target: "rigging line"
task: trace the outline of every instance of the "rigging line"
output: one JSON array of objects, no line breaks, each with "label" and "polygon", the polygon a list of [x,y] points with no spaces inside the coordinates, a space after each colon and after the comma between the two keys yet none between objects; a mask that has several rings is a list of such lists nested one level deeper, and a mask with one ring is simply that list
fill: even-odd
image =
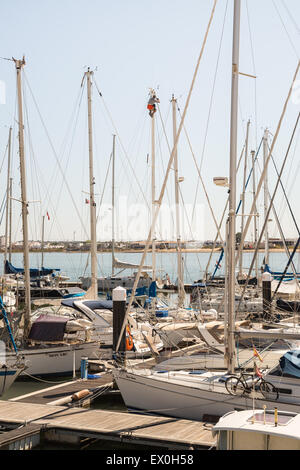
[{"label": "rigging line", "polygon": [[[280,185],[282,189],[284,196],[293,220],[299,236],[300,236],[300,230],[298,225],[291,207],[291,205],[287,196],[285,189],[281,180],[280,178]],[[278,177],[279,177],[279,173],[275,162],[272,154],[271,157],[277,176]]]},{"label": "rigging line", "polygon": [[134,283],[131,296],[128,305],[116,347],[116,352],[118,351],[123,333],[127,322],[129,313],[140,277],[143,266],[145,262],[147,252],[149,249],[151,241],[151,237],[163,198],[169,175],[179,140],[186,115],[190,102],[192,94],[198,73],[201,61],[206,44],[210,29],[214,16],[217,3],[217,0],[214,0],[214,2],[205,34],[201,49],[194,72],[183,114],[176,136],[173,148],[169,160],[166,173],[156,208],[151,228],[149,232],[148,237],[137,274]]},{"label": "rigging line", "polygon": [[[300,167],[300,162],[299,162],[296,170],[294,173],[293,181],[292,182],[288,193],[288,197],[290,197],[296,181],[297,181]],[[294,152],[292,160],[293,163],[295,157],[299,141],[300,133],[300,129],[299,127],[297,139],[296,140]],[[287,185],[291,175],[292,167],[292,162],[291,165],[289,173],[287,180]],[[283,205],[282,205],[280,209],[280,213],[282,214],[283,210],[284,210]]]},{"label": "rigging line", "polygon": [[8,142],[7,142],[3,158],[0,169],[0,174],[1,174],[3,167],[6,156],[8,149]]},{"label": "rigging line", "polygon": [[[74,117],[74,123],[73,130],[71,136],[71,140],[65,164],[64,174],[66,174],[68,169],[71,158],[71,154],[73,147],[75,139],[75,135],[77,128],[82,101],[83,94],[83,90],[80,89],[77,98],[74,108],[74,114],[72,114],[72,118]],[[46,208],[49,203],[52,206],[54,214],[57,214],[58,208],[61,200],[61,196],[63,189],[63,178],[58,191],[57,202],[51,200],[51,195],[49,190],[47,191],[48,195],[48,204],[44,206],[46,206]],[[50,237],[52,233],[54,226],[55,222],[56,222],[61,233],[64,239],[64,233],[59,222],[57,217],[53,217],[48,236]],[[63,158],[67,145],[66,141],[67,139],[67,135],[65,139],[64,149],[62,153],[62,158]],[[59,172],[58,168],[53,174],[53,179],[55,175],[58,180]],[[71,128],[72,120],[71,118],[69,127]],[[54,186],[50,185],[49,184],[49,188]],[[77,114],[75,112],[77,106]]]},{"label": "rigging line", "polygon": [[[79,117],[80,107],[81,109],[83,91],[80,87],[75,103],[73,111],[70,118],[69,123],[65,137],[65,138],[62,144],[60,154],[62,160],[66,151],[68,135],[71,131],[72,122],[74,121],[73,130],[71,136],[71,142],[69,152],[68,161],[70,157],[71,150],[73,146],[74,138],[76,130]],[[47,189],[47,193],[45,203],[46,208],[51,201],[51,197],[50,192],[48,188],[53,188],[55,182],[56,182],[59,175],[59,169],[57,166],[54,170]],[[52,230],[53,223],[50,230],[51,234]],[[55,205],[54,200],[53,202],[53,208]],[[78,108],[77,110],[76,112],[76,108]]]},{"label": "rigging line", "polygon": [[[210,211],[217,229],[218,236],[220,237],[220,240],[223,244],[223,239],[221,234],[219,228],[214,212],[211,205],[210,199],[208,195],[207,190],[202,177],[201,174],[201,170],[198,166],[192,146],[185,126],[183,126],[183,129],[188,142],[189,147],[192,155],[195,166],[201,183],[208,203]],[[193,209],[193,214],[194,216],[194,207]],[[179,113],[181,117],[180,109]],[[194,217],[192,216],[192,221]]]},{"label": "rigging line", "polygon": [[60,170],[67,189],[70,196],[76,212],[80,222],[87,237],[88,237],[88,235],[86,229],[75,201],[69,185],[67,181],[66,177],[64,173],[53,144],[40,111],[32,91],[30,85],[28,85],[33,100],[40,118],[45,132],[51,148],[53,152],[55,158]]},{"label": "rigging line", "polygon": [[[225,244],[221,251],[221,253],[219,259],[216,264],[214,272],[211,277],[212,281],[217,273],[218,267],[223,258],[225,251]],[[263,138],[262,138],[258,149],[255,156],[254,163],[256,162],[263,142]],[[246,187],[247,187],[253,172],[253,167],[252,167],[249,173],[249,175],[246,183]],[[238,171],[240,163],[241,163],[245,146],[241,154],[237,169],[237,171]],[[236,210],[237,215],[239,211],[242,204],[242,200],[241,199]],[[225,298],[225,294],[224,294],[221,302],[220,307],[224,304]],[[244,245],[244,241],[241,241],[240,247],[242,248]],[[229,203],[229,197],[228,195],[227,204]]]},{"label": "rigging line", "polygon": [[[284,246],[286,253],[289,259],[290,253],[289,249],[286,243],[286,239],[285,239],[281,224],[280,224],[276,209],[275,210],[275,205],[273,204],[272,208],[276,221],[276,225],[277,223],[278,227]],[[293,271],[293,272],[296,277],[296,269],[294,264],[292,261]],[[273,157],[272,156],[272,160],[274,164],[277,174],[278,178],[279,177],[279,173],[277,170]],[[268,196],[269,200],[271,200],[271,196],[269,190],[268,192]],[[260,173],[261,171],[260,166],[258,161],[258,166]]]},{"label": "rigging line", "polygon": [[282,25],[286,33],[291,46],[295,53],[298,60],[299,60],[299,54],[293,42],[285,24],[278,8],[274,1],[275,0],[272,0],[273,5],[276,10],[277,13],[280,19]]},{"label": "rigging line", "polygon": [[[33,199],[35,194],[34,182],[36,182],[38,196],[41,202],[41,194],[39,184],[39,179],[33,177],[33,170],[36,169],[36,164],[32,141],[30,128],[29,123],[29,114],[28,110],[26,93],[23,88],[24,109],[25,113],[25,117],[27,128],[24,129],[26,133],[29,146],[29,153],[31,157],[29,160],[30,164],[32,195]],[[36,234],[35,238],[38,239],[37,223],[37,219],[36,214],[35,205],[33,205],[33,217],[34,221],[33,224],[35,231],[31,228],[31,233]],[[41,205],[40,207],[40,217],[41,215]],[[37,177],[37,171],[35,171],[36,175]],[[33,160],[33,165],[31,164]]]},{"label": "rigging line", "polygon": [[[228,7],[228,0],[227,0],[226,4],[221,34],[218,53],[215,71],[214,76],[212,91],[210,101],[208,114],[206,127],[202,152],[200,163],[200,171],[202,168],[206,146],[207,140],[210,121],[213,102],[215,91],[216,82],[220,59],[223,40],[226,20],[227,13]],[[195,194],[194,203],[195,204],[197,199],[199,186],[199,182],[198,180]],[[193,218],[194,216],[194,212],[192,216]]]},{"label": "rigging line", "polygon": [[[251,275],[251,274],[261,241],[264,234],[267,223],[270,213],[271,209],[273,205],[276,194],[285,166],[286,162],[288,158],[290,149],[297,129],[300,116],[299,112],[293,131],[286,154],[279,174],[277,180],[275,188],[271,199],[269,205],[263,225],[260,234],[256,247],[254,255],[250,266],[245,284],[244,284],[240,300],[237,311],[238,312],[241,303],[245,294],[246,289],[248,285],[248,281]],[[269,153],[269,156],[265,164],[263,171],[262,176],[265,174],[269,161],[271,155],[274,147],[272,142],[272,147]],[[281,284],[283,278],[287,271],[290,261],[289,262],[283,275],[280,282],[279,282],[273,295],[272,300],[277,292]],[[300,236],[299,241],[300,243]]]},{"label": "rigging line", "polygon": [[[162,133],[164,136],[165,137],[169,153],[171,153],[171,150],[166,132],[165,124],[164,124],[161,113],[160,108],[159,109],[159,114],[162,126]],[[165,172],[164,163],[163,161],[161,147],[161,141],[162,135],[161,138],[159,140],[159,144],[161,160],[162,165],[163,175]],[[168,188],[166,188],[167,198],[170,206],[171,206],[170,197],[169,193]],[[171,212],[171,219],[174,227],[174,215],[172,210]]]},{"label": "rigging line", "polygon": [[99,95],[102,99],[105,109],[108,115],[115,132],[117,136],[126,159],[129,164],[132,171],[137,184],[145,201],[148,208],[149,210],[149,205],[147,199],[144,194],[143,190],[133,168],[129,158],[128,157],[127,153],[124,147],[121,139],[117,129],[115,125],[110,112],[107,106],[102,94],[99,89],[96,81],[94,77],[94,82],[97,89]]},{"label": "rigging line", "polygon": [[[192,225],[191,224],[185,207],[182,192],[180,186],[179,187],[179,193],[181,198],[182,204],[182,205],[186,218],[190,232],[192,238],[194,238],[193,235]],[[196,251],[196,256],[200,270],[201,272],[202,270],[202,265],[199,257],[199,253],[197,252]],[[187,266],[185,261],[184,264],[186,266],[186,270],[187,270]]]},{"label": "rigging line", "polygon": [[[250,39],[251,51],[253,70],[253,75],[257,77],[255,59],[253,40],[253,36],[251,27],[249,10],[248,5],[248,0],[246,0],[246,7],[248,24],[249,34]],[[255,115],[255,135],[256,147],[257,149],[258,141],[258,117],[257,96],[257,81],[255,78],[254,83],[254,87]]]},{"label": "rigging line", "polygon": [[[36,178],[40,200],[41,200],[40,213],[40,218],[42,218],[42,198],[39,183],[39,179],[44,180],[42,173],[40,169],[36,158],[35,157],[32,145],[31,135],[29,126],[28,107],[25,101],[26,116],[29,139],[29,143],[33,157],[34,165],[35,163],[36,174],[38,177],[38,173],[37,169],[39,170],[40,178]],[[53,210],[53,214],[56,214],[58,208],[52,203],[50,193],[46,183],[44,183],[44,187],[46,190],[46,195],[48,199],[48,204]],[[57,227],[63,240],[65,237],[63,230],[60,223],[56,218]],[[55,219],[54,217],[51,227],[49,231],[48,237],[50,238],[54,223]],[[36,232],[38,235],[39,230],[37,226],[35,214],[34,210],[35,228]],[[25,83],[29,88],[28,78],[25,76]],[[33,191],[34,193],[34,188]],[[38,253],[37,256],[38,258]],[[74,263],[73,266],[74,268]]]},{"label": "rigging line", "polygon": [[241,243],[239,248],[237,251],[236,260],[236,264],[240,257],[241,251],[241,247],[243,246],[252,218],[260,191],[262,187],[270,158],[271,153],[272,153],[278,138],[282,125],[294,87],[298,74],[300,67],[300,60],[298,62],[288,94],[285,100],[284,104],[274,138],[272,142],[271,150],[266,160],[266,163],[262,174],[257,187],[256,192],[254,196],[249,217],[247,219],[241,239]]},{"label": "rigging line", "polygon": [[298,33],[299,35],[300,33],[300,29],[298,25],[295,20],[295,19],[292,15],[290,11],[286,5],[285,0],[281,0],[281,1],[284,6],[284,7],[286,10],[291,21],[293,22],[296,29]]}]

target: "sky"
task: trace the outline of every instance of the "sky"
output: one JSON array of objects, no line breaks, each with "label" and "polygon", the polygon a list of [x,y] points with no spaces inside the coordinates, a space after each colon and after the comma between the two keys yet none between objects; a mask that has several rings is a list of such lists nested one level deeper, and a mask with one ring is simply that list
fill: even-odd
[{"label": "sky", "polygon": [[[111,236],[111,200],[112,186],[111,167],[112,135],[116,134],[116,172],[115,183],[117,239],[142,239],[147,237],[150,220],[151,182],[151,121],[146,109],[150,89],[154,87],[160,99],[159,111],[156,115],[156,198],[160,191],[173,142],[171,100],[173,94],[182,115],[213,5],[213,0],[51,0],[12,0],[0,4],[1,39],[0,44],[0,164],[0,205],[6,190],[6,153],[9,126],[13,127],[12,159],[13,194],[17,200],[20,196],[16,99],[16,76],[14,62],[5,59],[25,57],[23,86],[26,165],[29,208],[30,239],[41,239],[42,216],[49,212],[45,225],[45,239],[50,240],[89,240],[89,206],[85,202],[89,185],[87,110],[86,83],[81,81],[88,66],[94,72],[92,97],[93,115],[94,170],[98,220],[97,227],[97,240],[109,240]],[[227,196],[226,189],[214,186],[213,177],[229,175],[229,156],[233,0],[218,0],[215,13],[185,121],[185,130],[179,140],[178,153],[181,199],[181,236],[185,239],[214,239],[216,234],[215,220],[220,221]],[[270,130],[270,140],[275,134],[299,58],[300,4],[298,0],[242,0],[240,56],[240,71],[258,78],[240,76],[239,87],[238,157],[244,145],[247,121],[251,120],[249,150],[257,150],[265,128]],[[285,115],[273,154],[277,167],[281,167],[300,108],[300,75],[297,82]],[[298,184],[299,172],[299,131],[293,142],[282,180],[296,220],[300,217]],[[174,171],[171,171],[156,234],[157,238],[175,239]],[[298,233],[280,188],[275,203],[286,238],[296,238]],[[16,241],[22,239],[20,202],[13,201],[13,236]],[[269,190],[271,195],[276,183],[275,169],[272,165],[269,170]],[[238,196],[242,190],[243,164],[237,176]],[[258,201],[259,225],[263,223],[263,200]],[[253,189],[247,188],[246,205],[249,213]],[[198,173],[199,168],[215,219],[212,215]],[[270,236],[280,236],[273,220],[270,224]],[[264,161],[260,152],[257,181]],[[2,219],[0,235],[4,233],[4,219]],[[247,158],[248,172],[250,165],[250,153]],[[247,239],[254,237],[250,229]],[[181,120],[178,112],[177,126]]]}]

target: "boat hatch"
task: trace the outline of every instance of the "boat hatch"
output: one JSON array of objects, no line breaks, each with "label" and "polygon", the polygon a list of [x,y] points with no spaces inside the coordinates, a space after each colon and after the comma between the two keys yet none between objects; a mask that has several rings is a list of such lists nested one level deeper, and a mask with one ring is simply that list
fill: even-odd
[{"label": "boat hatch", "polygon": [[[266,411],[266,413],[262,412],[258,412],[251,416],[251,417],[246,421],[251,422],[255,421],[255,423],[268,424],[274,424],[274,411]],[[279,411],[278,414],[278,425],[280,425],[284,426],[290,423],[292,420],[296,415],[292,413],[283,413]]]}]

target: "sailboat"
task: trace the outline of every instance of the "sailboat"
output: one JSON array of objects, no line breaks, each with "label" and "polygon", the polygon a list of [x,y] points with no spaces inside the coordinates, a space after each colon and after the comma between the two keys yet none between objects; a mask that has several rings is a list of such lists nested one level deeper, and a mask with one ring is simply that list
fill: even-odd
[{"label": "sailboat", "polygon": [[[25,57],[20,60],[13,59],[16,69],[17,76],[18,106],[19,140],[19,149],[21,184],[22,215],[23,241],[24,271],[25,308],[19,319],[15,320],[19,322],[15,326],[19,332],[19,339],[16,335],[16,341],[19,345],[19,353],[24,359],[28,368],[20,374],[41,375],[66,374],[74,372],[80,367],[81,357],[98,357],[99,353],[99,342],[88,340],[88,334],[90,327],[85,328],[87,334],[85,339],[78,338],[73,334],[71,338],[67,333],[66,328],[66,321],[58,322],[56,318],[39,319],[35,322],[31,323],[31,294],[29,260],[28,229],[28,203],[26,187],[25,153],[24,144],[24,128],[22,98],[22,70],[25,64]],[[6,353],[7,365],[14,364],[15,360],[15,353],[9,350]],[[78,330],[82,331],[82,327],[78,325]]]},{"label": "sailboat", "polygon": [[[118,286],[124,287],[127,291],[131,291],[135,278],[135,274],[124,276],[119,275],[126,269],[136,269],[140,266],[133,263],[125,262],[118,260],[115,256],[115,151],[116,135],[113,135],[112,165],[112,269],[111,276],[101,277],[97,278],[98,293],[108,293],[109,296],[113,289]],[[148,273],[153,267],[145,265],[143,268],[144,272],[139,281],[138,288],[141,289],[149,289],[152,279]],[[83,289],[88,289],[91,285],[91,277],[80,277]],[[115,275],[115,268],[121,270]]]},{"label": "sailboat", "polygon": [[[263,393],[256,389],[251,393],[247,394],[229,393],[225,386],[227,378],[236,377],[235,316],[235,285],[236,277],[235,273],[236,259],[235,255],[236,237],[236,172],[237,138],[238,98],[240,28],[241,0],[234,0],[232,72],[231,105],[230,162],[230,183],[228,229],[226,238],[227,250],[226,290],[225,343],[224,357],[227,365],[227,372],[208,371],[204,369],[192,371],[183,370],[179,371],[151,370],[147,369],[131,371],[124,369],[118,369],[114,371],[114,376],[127,408],[146,413],[163,415],[195,420],[202,420],[206,417],[221,416],[236,409],[243,410],[254,406],[259,409],[278,407],[279,410],[297,412],[300,406],[299,395],[293,395],[293,399],[286,399],[287,395],[278,393],[276,388],[266,388]],[[291,87],[281,118],[281,123],[293,87]],[[300,61],[293,81],[293,86],[300,66]],[[254,381],[255,374],[250,380]],[[170,162],[174,153],[173,149]],[[211,19],[214,13],[213,9]]]}]

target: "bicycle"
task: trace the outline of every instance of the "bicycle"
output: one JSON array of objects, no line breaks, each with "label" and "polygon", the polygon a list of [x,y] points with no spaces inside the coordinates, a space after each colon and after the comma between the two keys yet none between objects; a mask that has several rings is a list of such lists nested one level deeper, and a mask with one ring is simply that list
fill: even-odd
[{"label": "bicycle", "polygon": [[[229,394],[237,396],[241,396],[245,394],[250,394],[253,390],[253,388],[260,391],[264,397],[264,398],[276,401],[279,395],[278,390],[274,385],[268,382],[262,377],[254,378],[253,374],[241,372],[240,376],[233,375],[228,377],[225,382],[225,387]],[[249,379],[250,377],[252,380],[249,384]]]}]

